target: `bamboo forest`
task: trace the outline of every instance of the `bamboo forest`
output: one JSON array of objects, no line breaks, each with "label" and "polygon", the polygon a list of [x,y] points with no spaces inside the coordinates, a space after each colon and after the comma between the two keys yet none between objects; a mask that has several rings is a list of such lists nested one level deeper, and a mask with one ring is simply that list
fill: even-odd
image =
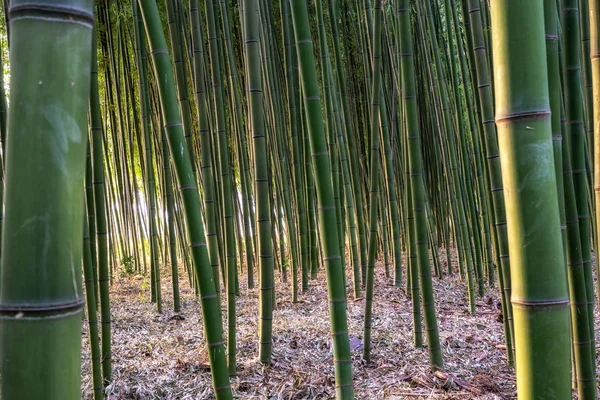
[{"label": "bamboo forest", "polygon": [[600,248],[600,41],[600,0],[3,0],[0,25],[0,400],[234,399],[508,399],[531,400],[598,399],[600,268],[594,251]]}]

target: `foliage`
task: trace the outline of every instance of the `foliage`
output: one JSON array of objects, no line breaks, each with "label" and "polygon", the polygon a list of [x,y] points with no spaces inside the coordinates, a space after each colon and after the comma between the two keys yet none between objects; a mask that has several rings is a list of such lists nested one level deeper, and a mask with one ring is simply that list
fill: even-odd
[{"label": "foliage", "polygon": [[134,257],[132,256],[124,256],[119,263],[120,269],[119,273],[120,277],[130,277],[136,274],[134,261]]}]

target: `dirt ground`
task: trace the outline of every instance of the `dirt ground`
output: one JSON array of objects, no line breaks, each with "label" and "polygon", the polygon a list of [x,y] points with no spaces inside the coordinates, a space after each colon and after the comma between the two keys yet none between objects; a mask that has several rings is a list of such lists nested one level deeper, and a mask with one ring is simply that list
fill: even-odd
[{"label": "dirt ground", "polygon": [[[371,362],[366,365],[362,359],[362,343],[364,311],[364,299],[348,300],[348,318],[353,360],[356,399],[515,399],[514,371],[507,367],[498,291],[488,288],[485,296],[477,300],[477,314],[469,315],[465,286],[456,275],[434,280],[436,307],[446,375],[430,373],[427,348],[414,348],[411,304],[403,288],[392,287],[392,279],[385,277],[383,264],[377,266],[373,317]],[[148,277],[116,278],[111,288],[112,326],[113,382],[107,389],[109,399],[213,399],[206,347],[202,329],[200,307],[183,271],[180,271],[182,311],[176,315],[172,310],[172,291],[169,271],[163,273],[163,314],[158,314],[150,300]],[[240,276],[240,295],[237,300],[237,377],[231,379],[234,394],[241,399],[333,399],[335,391],[327,296],[324,271],[320,271],[318,279],[312,280],[308,292],[300,294],[298,304],[290,301],[291,285],[282,282],[276,272],[276,305],[273,321],[273,366],[264,368],[257,359],[258,341],[258,289],[248,290],[244,276]],[[84,333],[82,359],[82,391],[84,398],[91,398],[91,379],[87,325],[85,320],[83,326]],[[350,274],[348,276],[348,293],[352,295]]]}]

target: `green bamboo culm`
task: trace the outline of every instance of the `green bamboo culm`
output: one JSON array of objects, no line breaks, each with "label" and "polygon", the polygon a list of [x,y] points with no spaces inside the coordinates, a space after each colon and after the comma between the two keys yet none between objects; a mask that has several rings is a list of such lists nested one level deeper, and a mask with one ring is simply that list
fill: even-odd
[{"label": "green bamboo culm", "polygon": [[87,312],[88,318],[90,351],[91,355],[92,377],[94,400],[102,400],[104,391],[101,368],[101,358],[99,337],[97,315],[97,308],[92,260],[92,254],[90,242],[90,229],[88,225],[88,216],[84,216],[83,243],[83,264]]},{"label": "green bamboo culm", "polygon": [[[102,371],[105,387],[111,379],[112,367],[111,336],[111,323],[109,291],[108,228],[106,210],[104,158],[104,144],[98,83],[98,67],[96,51],[92,51],[91,73],[90,114],[90,118],[92,142],[93,184],[95,210],[98,276],[98,284],[100,291],[101,331],[101,347]],[[94,44],[97,37],[94,35]]]},{"label": "green bamboo culm", "polygon": [[[157,309],[158,313],[162,313],[162,295],[160,275],[158,236],[156,217],[156,188],[154,176],[152,134],[150,130],[149,118],[150,106],[148,94],[147,70],[146,57],[146,44],[139,25],[137,19],[138,14],[136,0],[132,0],[132,7],[135,18],[134,23],[134,29],[137,48],[138,73],[139,79],[140,106],[142,117],[142,133],[144,149],[143,153],[144,167],[144,174],[146,186],[147,202],[147,213],[149,228],[150,257],[151,257],[150,267],[154,274],[154,283]],[[168,156],[164,156],[168,161]]]},{"label": "green bamboo culm", "polygon": [[512,302],[514,321],[518,396],[519,400],[540,399],[571,399],[570,364],[569,302],[566,284],[552,141],[546,55],[543,0],[494,0],[491,5],[492,24],[494,28],[493,40],[496,113],[495,120],[497,124],[508,225],[509,250],[511,255]]},{"label": "green bamboo culm", "polygon": [[208,29],[209,53],[211,61],[210,66],[216,115],[216,122],[213,130],[216,134],[215,141],[219,150],[217,159],[220,167],[221,188],[222,210],[225,228],[225,263],[227,295],[227,351],[228,371],[231,376],[236,376],[236,283],[236,270],[237,266],[233,208],[233,176],[231,172],[227,119],[225,110],[223,81],[221,70],[221,58],[218,46],[219,36],[217,10],[211,0],[206,0],[205,4],[207,25]]},{"label": "green bamboo culm", "polygon": [[[220,294],[219,249],[217,233],[214,179],[212,159],[212,148],[209,129],[209,117],[207,113],[204,65],[204,46],[201,37],[201,24],[199,4],[198,0],[190,0],[190,19],[192,35],[193,59],[194,83],[198,113],[198,121],[201,144],[201,174],[203,185],[204,200],[209,254],[217,296],[217,304],[221,304]],[[221,308],[219,307],[220,324],[222,324]]]},{"label": "green bamboo culm", "polygon": [[[600,124],[597,122],[600,121],[600,0],[589,0],[590,38],[590,52],[592,76],[593,94],[593,98],[594,126],[594,162],[595,166],[594,171],[594,188],[596,208],[596,232],[600,232],[600,193]],[[600,248],[600,235],[598,235],[598,243],[596,243],[596,253]],[[600,272],[600,263],[596,262],[596,270]],[[600,279],[596,282],[599,288],[598,293],[600,297]]]},{"label": "green bamboo culm", "polygon": [[300,252],[299,256],[300,262],[292,265],[292,302],[297,302],[298,292],[298,264],[301,266],[301,271],[308,271],[308,238],[306,214],[304,200],[304,194],[305,190],[300,148],[299,135],[299,131],[301,131],[299,109],[300,108],[297,104],[297,97],[299,90],[296,50],[293,41],[293,36],[290,12],[290,6],[288,1],[281,2],[281,13],[283,34],[283,38],[285,46],[284,58],[287,84],[287,97],[289,113],[289,122],[291,135],[295,192],[300,248]]},{"label": "green bamboo culm", "polygon": [[563,135],[561,125],[561,118],[562,96],[559,60],[559,40],[557,4],[555,0],[544,0],[547,65],[548,76],[549,101],[551,112],[551,122],[553,137],[554,154],[561,222],[563,233],[564,251],[566,260],[569,294],[571,309],[573,363],[574,367],[572,373],[577,382],[578,398],[582,400],[596,399],[596,386],[594,356],[595,341],[590,339],[594,329],[590,330],[585,275],[585,264],[583,259],[579,223],[576,203],[568,135]]},{"label": "green bamboo culm", "polygon": [[370,185],[369,200],[370,204],[369,221],[369,230],[365,300],[364,336],[363,359],[368,362],[370,358],[371,321],[374,284],[374,274],[377,251],[379,246],[377,225],[380,181],[380,142],[379,138],[380,122],[379,114],[380,110],[381,76],[381,44],[382,0],[375,0],[374,7],[374,28],[372,60],[373,72],[372,77],[371,114],[371,124],[370,128],[371,140],[370,171]]},{"label": "green bamboo culm", "polygon": [[264,109],[263,100],[263,87],[261,71],[258,13],[258,4],[256,0],[244,0],[243,5],[244,37],[247,74],[247,89],[249,101],[249,116],[254,148],[255,188],[258,229],[258,247],[260,279],[260,288],[259,301],[260,305],[259,346],[259,359],[264,364],[270,364],[272,343],[273,287],[273,251],[270,216],[271,212],[269,189],[269,178]]},{"label": "green bamboo culm", "polygon": [[[319,209],[321,240],[325,259],[328,294],[335,369],[336,396],[338,400],[354,399],[354,392],[348,332],[346,292],[344,284],[344,272],[339,251],[339,241],[337,227],[337,217],[330,170],[329,156],[327,150],[320,96],[306,0],[289,0],[290,4],[295,37],[304,107],[312,156]],[[311,170],[307,169],[307,177]]]},{"label": "green bamboo culm", "polygon": [[81,398],[81,325],[84,301],[81,284],[83,248],[84,192],[87,139],[87,110],[90,91],[93,22],[93,3],[89,0],[44,2],[13,0],[8,9],[11,32],[10,63],[13,68],[10,81],[12,105],[28,105],[10,107],[8,119],[5,210],[0,293],[0,399],[40,399],[73,400]]},{"label": "green bamboo culm", "polygon": [[201,213],[199,195],[191,165],[191,161],[184,136],[179,112],[174,78],[167,50],[166,42],[156,2],[149,0],[141,0],[140,4],[156,75],[164,78],[158,80],[159,97],[171,156],[174,164],[180,196],[183,201],[183,210],[186,221],[187,235],[190,245],[202,307],[203,323],[212,375],[213,386],[216,399],[233,399],[227,369],[217,298],[211,265],[209,259]]},{"label": "green bamboo culm", "polygon": [[96,233],[95,210],[94,202],[93,181],[91,146],[91,137],[88,143],[86,166],[86,173],[85,190],[86,206],[90,239],[90,245],[92,269],[92,281],[95,298],[96,309],[100,300],[98,292],[98,274],[97,267],[96,240]]},{"label": "green bamboo culm", "polygon": [[[7,108],[6,95],[4,85],[4,70],[2,56],[0,53],[0,149],[2,152],[2,158],[0,164],[1,165],[0,172],[0,204],[4,204],[4,169],[6,157],[6,141],[7,119]],[[4,211],[2,207],[0,207],[0,241],[1,243],[2,229],[2,222],[4,215]],[[0,258],[1,256],[1,248],[0,246]]]},{"label": "green bamboo culm", "polygon": [[175,213],[171,171],[168,143],[164,129],[161,129],[163,157],[165,196],[167,207],[167,225],[169,252],[172,275],[173,299],[173,308],[175,312],[179,312],[181,309],[181,304],[179,292],[179,280],[178,265],[176,247],[177,240],[175,232]]},{"label": "green bamboo culm", "polygon": [[566,123],[566,147],[570,152],[570,164],[574,190],[584,274],[588,312],[588,326],[590,330],[589,338],[592,342],[591,348],[592,354],[592,359],[596,359],[595,348],[594,311],[594,286],[592,274],[592,264],[590,228],[590,220],[588,194],[587,169],[586,160],[587,156],[584,111],[584,99],[582,91],[582,66],[580,50],[580,26],[579,0],[561,0],[560,4],[561,8],[562,46],[562,69],[564,104]]},{"label": "green bamboo culm", "polygon": [[[349,161],[351,184],[352,189],[353,187],[354,204],[348,212],[353,211],[355,215],[350,218],[354,218],[358,227],[358,244],[361,261],[361,265],[354,265],[354,290],[355,298],[360,297],[360,269],[366,267],[366,256],[367,254],[365,234],[365,225],[363,215],[363,206],[359,183],[360,175],[357,157],[350,156]],[[348,94],[343,68],[344,64],[341,54],[340,44],[340,40],[333,40],[334,55],[336,71],[336,79],[341,97],[342,112],[345,118],[345,122],[344,127],[346,132],[347,144],[347,150],[349,155],[355,154],[355,131],[350,116],[352,112],[349,105]],[[339,38],[338,23],[338,18],[336,15],[336,0],[329,0],[329,19],[332,33],[335,38]],[[340,142],[340,147],[345,145]]]},{"label": "green bamboo culm", "polygon": [[[7,105],[5,89],[4,84],[4,61],[0,53],[0,148],[2,151],[2,163],[3,171],[5,166],[6,156],[6,145],[7,123]],[[0,216],[2,216],[1,211],[0,212]],[[0,229],[1,232],[1,226]]]},{"label": "green bamboo culm", "polygon": [[442,368],[443,364],[433,294],[433,288],[427,236],[427,223],[425,211],[425,192],[423,176],[423,165],[421,139],[417,98],[416,97],[413,46],[409,4],[409,0],[400,0],[397,9],[400,27],[399,50],[401,58],[401,78],[404,100],[408,144],[411,198],[414,217],[414,231],[416,247],[416,254],[423,305],[430,363],[435,368]]},{"label": "green bamboo culm", "polygon": [[[512,308],[510,303],[511,289],[510,264],[510,255],[508,249],[508,243],[505,204],[503,193],[502,176],[497,140],[497,131],[493,116],[493,88],[490,81],[491,74],[488,62],[488,50],[483,32],[480,3],[478,0],[462,0],[462,12],[466,30],[467,41],[470,45],[469,55],[471,60],[471,65],[476,71],[472,71],[473,87],[473,93],[479,104],[479,120],[481,127],[480,132],[485,149],[493,215],[492,221],[495,227],[498,243],[496,254],[499,271],[499,282],[502,286],[501,295],[503,315],[507,322],[505,326],[505,339],[507,347],[507,360],[509,365],[514,365],[514,334]],[[465,24],[469,21],[470,25]]]}]

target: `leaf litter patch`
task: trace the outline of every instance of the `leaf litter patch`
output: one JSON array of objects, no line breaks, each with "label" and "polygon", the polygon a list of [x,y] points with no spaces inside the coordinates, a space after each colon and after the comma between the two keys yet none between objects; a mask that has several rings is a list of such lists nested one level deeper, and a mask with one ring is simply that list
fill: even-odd
[{"label": "leaf litter patch", "polygon": [[[393,287],[393,279],[385,276],[382,260],[376,266],[375,292],[370,363],[365,364],[362,358],[364,313],[364,298],[353,299],[351,268],[347,267],[348,320],[356,399],[515,399],[515,371],[507,367],[500,302],[497,289],[486,288],[485,296],[477,299],[477,314],[469,314],[465,285],[456,274],[434,282],[436,308],[444,365],[443,371],[431,372],[424,333],[425,348],[415,348],[413,344],[412,307],[403,287]],[[113,380],[106,390],[107,399],[213,399],[207,349],[203,334],[200,305],[186,278],[188,273],[180,269],[181,312],[172,312],[172,292],[169,269],[163,268],[162,280],[163,313],[159,315],[150,300],[148,277],[116,278],[111,288]],[[291,284],[282,282],[276,271],[276,305],[273,318],[273,361],[270,367],[263,366],[258,359],[258,289],[247,290],[245,274],[240,276],[240,295],[237,300],[237,376],[231,379],[234,394],[238,399],[300,400],[335,398],[334,370],[325,275],[322,268],[316,280],[311,280],[309,290],[299,294],[299,303],[291,303]],[[92,389],[87,320],[83,320],[82,352],[82,397],[91,400]],[[440,252],[441,268],[446,271],[445,251]],[[223,298],[223,326],[227,328],[225,302]],[[452,266],[457,270],[456,252],[452,252]]]}]

